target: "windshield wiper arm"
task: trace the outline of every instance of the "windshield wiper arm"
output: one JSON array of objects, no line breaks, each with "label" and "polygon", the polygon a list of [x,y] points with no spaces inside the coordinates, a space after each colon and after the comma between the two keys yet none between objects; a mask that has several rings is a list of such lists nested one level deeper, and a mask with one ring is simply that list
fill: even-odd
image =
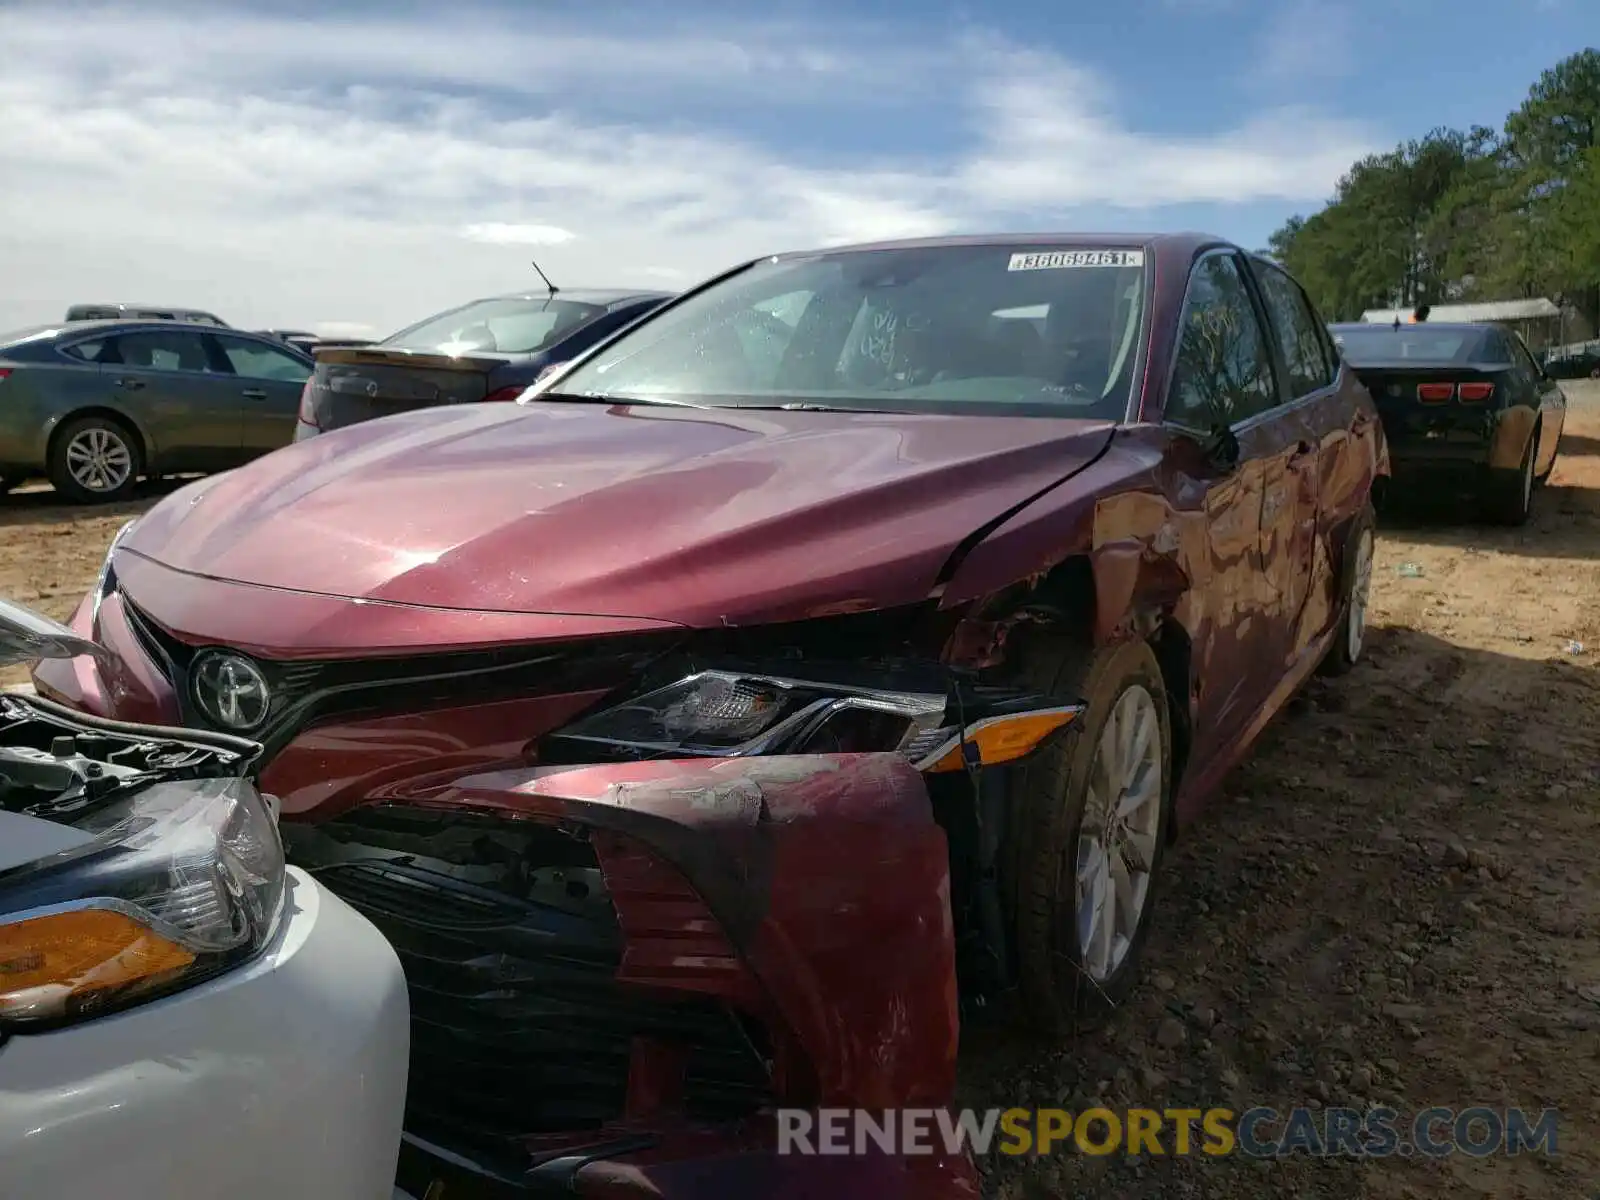
[{"label": "windshield wiper arm", "polygon": [[582,393],[560,392],[546,392],[527,399],[526,404],[547,400],[565,402],[609,404],[648,405],[699,408],[708,407],[674,399],[637,397],[623,394],[591,391]]},{"label": "windshield wiper arm", "polygon": [[893,415],[895,411],[844,405],[831,405],[812,402],[787,402],[779,404],[744,404],[729,406],[743,410],[770,411],[801,411]]}]

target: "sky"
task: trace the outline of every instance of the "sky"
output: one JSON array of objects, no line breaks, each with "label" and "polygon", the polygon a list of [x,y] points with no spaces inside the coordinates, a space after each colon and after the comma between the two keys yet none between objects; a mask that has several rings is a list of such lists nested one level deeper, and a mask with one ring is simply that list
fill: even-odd
[{"label": "sky", "polygon": [[474,297],[538,286],[530,256],[561,286],[683,287],[758,254],[876,238],[984,231],[1205,229],[1256,248],[1291,213],[1315,210],[1355,158],[1442,125],[1500,124],[1541,72],[1595,36],[1594,0],[880,0],[659,1],[475,0],[428,4],[366,0],[115,3],[0,1],[0,330],[59,319],[71,302],[135,301],[207,308],[239,327],[288,327],[374,338]]}]

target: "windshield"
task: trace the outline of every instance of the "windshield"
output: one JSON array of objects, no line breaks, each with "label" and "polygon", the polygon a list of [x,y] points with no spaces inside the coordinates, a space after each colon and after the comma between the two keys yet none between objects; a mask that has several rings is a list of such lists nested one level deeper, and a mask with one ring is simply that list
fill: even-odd
[{"label": "windshield", "polygon": [[1019,244],[825,252],[798,258],[766,259],[647,320],[549,384],[550,392],[588,397],[653,399],[716,407],[818,407],[886,411],[959,412],[1124,419],[1144,311],[1144,250],[1034,246]]},{"label": "windshield", "polygon": [[1442,364],[1466,360],[1480,337],[1479,331],[1470,329],[1429,328],[1425,326],[1371,326],[1335,326],[1331,331],[1343,357],[1353,366],[1413,360],[1423,364]]},{"label": "windshield", "polygon": [[556,298],[510,298],[481,300],[447,312],[396,333],[379,344],[392,347],[433,351],[453,355],[479,351],[519,354],[536,352],[548,347],[604,311],[602,307]]}]

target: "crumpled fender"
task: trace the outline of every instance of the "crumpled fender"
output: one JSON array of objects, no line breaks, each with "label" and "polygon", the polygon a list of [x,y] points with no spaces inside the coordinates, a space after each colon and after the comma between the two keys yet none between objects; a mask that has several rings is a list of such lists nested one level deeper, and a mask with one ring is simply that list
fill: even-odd
[{"label": "crumpled fender", "polygon": [[428,799],[429,806],[476,807],[574,823],[623,835],[681,872],[710,911],[815,1069],[818,1105],[871,1108],[947,1105],[953,1092],[959,1026],[947,847],[920,774],[899,754],[876,753],[727,759],[682,759],[581,766],[547,766],[469,776]]}]

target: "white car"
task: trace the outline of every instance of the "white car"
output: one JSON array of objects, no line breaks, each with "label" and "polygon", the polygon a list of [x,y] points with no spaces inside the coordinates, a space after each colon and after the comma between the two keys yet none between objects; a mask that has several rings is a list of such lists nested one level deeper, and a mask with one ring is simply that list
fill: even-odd
[{"label": "white car", "polygon": [[[73,1200],[118,1196],[182,1200],[392,1200],[409,1052],[409,1008],[402,969],[387,940],[365,919],[285,860],[272,805],[250,781],[260,746],[232,737],[95,719],[29,696],[0,695],[0,1157],[6,1180],[0,1194]],[[0,664],[96,652],[95,646],[33,611],[0,600]]]}]

